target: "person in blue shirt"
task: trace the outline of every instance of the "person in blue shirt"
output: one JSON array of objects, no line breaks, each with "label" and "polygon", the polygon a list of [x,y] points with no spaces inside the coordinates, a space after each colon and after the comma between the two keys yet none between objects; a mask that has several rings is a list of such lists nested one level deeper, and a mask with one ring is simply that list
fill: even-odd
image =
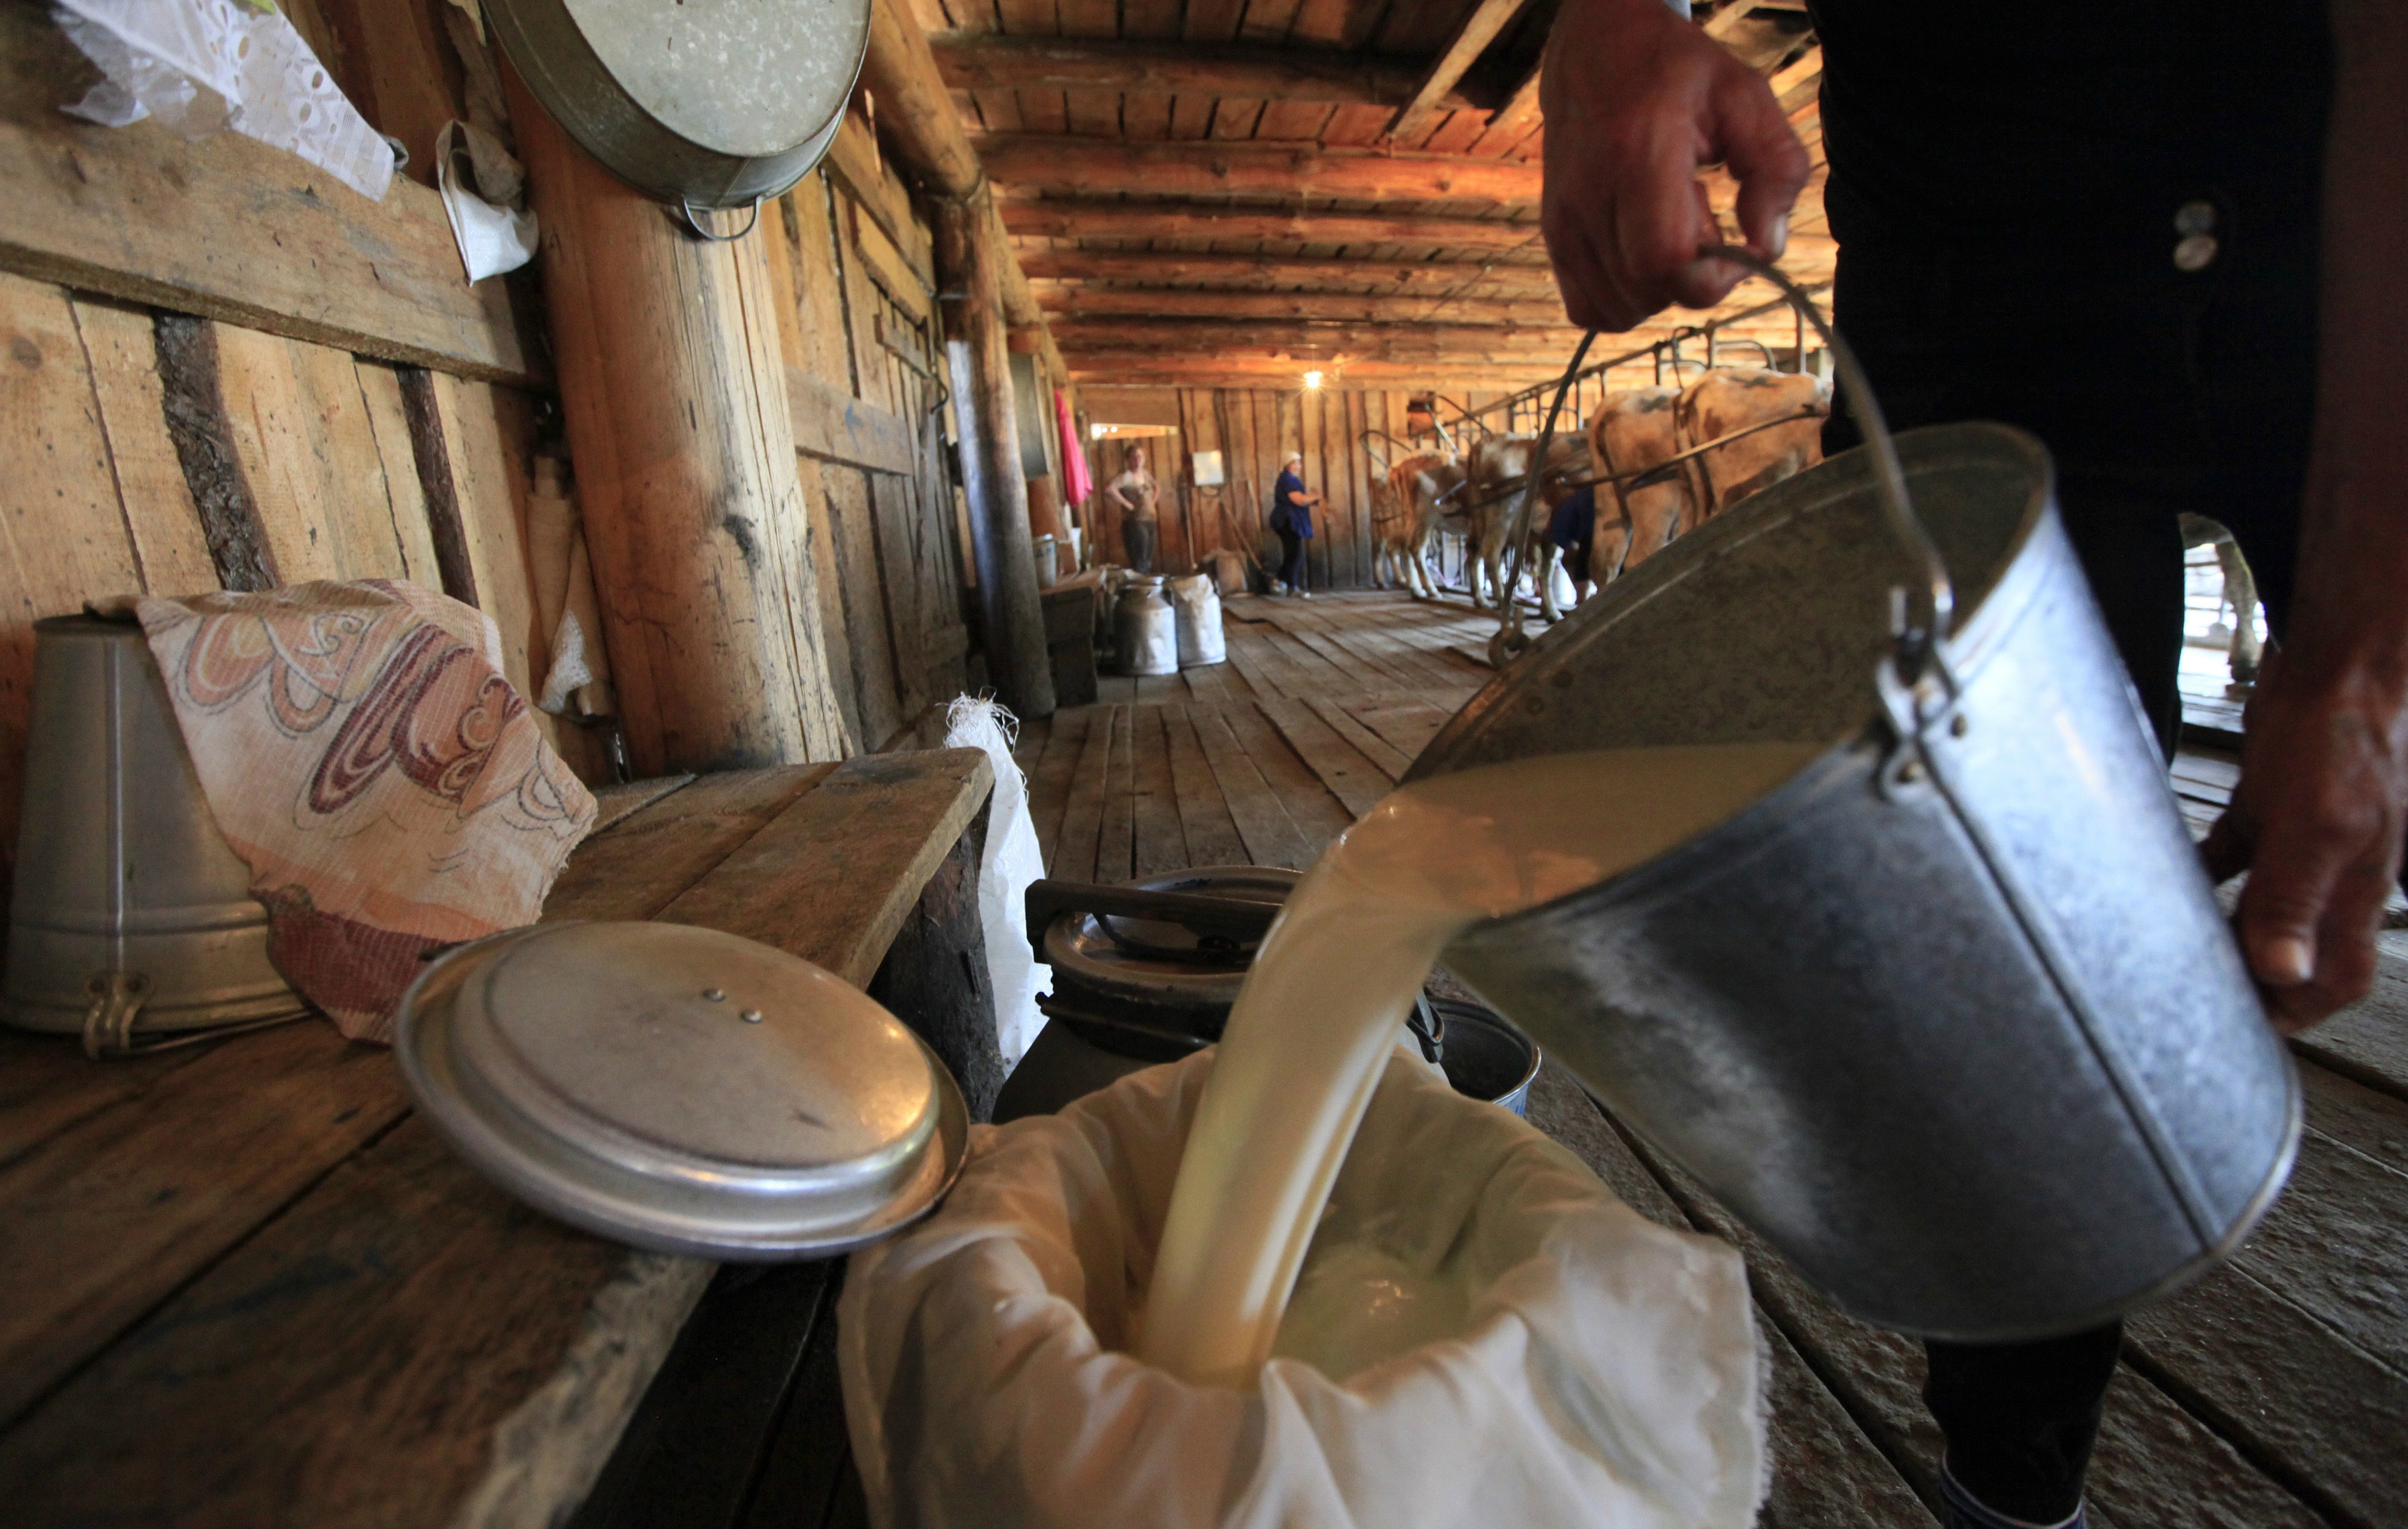
[{"label": "person in blue shirt", "polygon": [[1583,486],[1556,506],[1551,515],[1548,536],[1551,543],[1561,550],[1563,565],[1575,589],[1575,605],[1585,600],[1591,588],[1590,567],[1597,516],[1596,489],[1594,484]]},{"label": "person in blue shirt", "polygon": [[1269,526],[1282,542],[1283,558],[1275,592],[1308,598],[1304,545],[1314,534],[1311,509],[1324,501],[1324,495],[1307,491],[1300,475],[1303,460],[1300,452],[1290,452],[1275,486]]}]

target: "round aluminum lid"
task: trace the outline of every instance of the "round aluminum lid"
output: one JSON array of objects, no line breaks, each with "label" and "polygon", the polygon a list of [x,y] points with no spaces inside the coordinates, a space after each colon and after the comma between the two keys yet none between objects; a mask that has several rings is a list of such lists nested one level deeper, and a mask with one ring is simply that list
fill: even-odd
[{"label": "round aluminum lid", "polygon": [[396,1019],[395,1050],[409,1088],[438,1130],[479,1168],[538,1207],[597,1233],[640,1246],[728,1260],[827,1256],[889,1235],[932,1208],[958,1171],[967,1144],[968,1112],[953,1078],[919,1040],[861,992],[810,963],[731,934],[664,922],[546,924],[496,936],[447,953],[413,984]]},{"label": "round aluminum lid", "polygon": [[[1220,953],[1206,949],[1197,936],[1178,924],[1158,921],[1082,913],[1062,915],[1045,931],[1045,959],[1070,986],[1138,1002],[1223,1008],[1233,1004],[1253,959],[1254,941]],[[1196,893],[1272,903],[1283,902],[1301,876],[1282,867],[1204,866],[1139,879],[1126,884],[1145,891]]]}]

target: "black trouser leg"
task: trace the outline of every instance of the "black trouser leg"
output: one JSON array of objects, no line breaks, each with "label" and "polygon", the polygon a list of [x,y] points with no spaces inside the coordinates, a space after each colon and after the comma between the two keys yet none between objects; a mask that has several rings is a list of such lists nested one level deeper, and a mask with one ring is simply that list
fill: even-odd
[{"label": "black trouser leg", "polygon": [[1305,567],[1304,538],[1293,532],[1280,532],[1279,536],[1283,549],[1283,558],[1279,579],[1292,589],[1299,591],[1303,590],[1306,574]]},{"label": "black trouser leg", "polygon": [[1152,573],[1154,554],[1156,522],[1129,519],[1123,522],[1123,539],[1130,568],[1138,573]]},{"label": "black trouser leg", "polygon": [[2101,1419],[2103,1396],[2116,1365],[2122,1329],[2120,1322],[2058,1339],[2003,1345],[1925,1344],[1929,1365],[1925,1398],[1946,1438],[1948,1473],[1978,1501],[1997,1512],[2033,1523],[2053,1524],[2070,1516],[2082,1502],[2084,1475]]}]

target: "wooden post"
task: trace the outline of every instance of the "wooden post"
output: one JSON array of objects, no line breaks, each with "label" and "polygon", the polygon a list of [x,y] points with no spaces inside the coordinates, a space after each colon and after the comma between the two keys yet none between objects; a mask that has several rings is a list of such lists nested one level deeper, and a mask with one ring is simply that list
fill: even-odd
[{"label": "wooden post", "polygon": [[1027,493],[1012,403],[999,275],[1002,253],[983,186],[965,197],[932,197],[930,204],[954,406],[970,520],[989,675],[1004,705],[1025,721],[1050,716],[1056,708],[1034,565]]},{"label": "wooden post", "polygon": [[768,269],[758,233],[731,243],[704,243],[680,230],[661,205],[626,187],[575,146],[510,71],[509,100],[542,232],[543,275],[566,432],[631,756],[641,776],[842,758],[842,718],[828,677]]}]

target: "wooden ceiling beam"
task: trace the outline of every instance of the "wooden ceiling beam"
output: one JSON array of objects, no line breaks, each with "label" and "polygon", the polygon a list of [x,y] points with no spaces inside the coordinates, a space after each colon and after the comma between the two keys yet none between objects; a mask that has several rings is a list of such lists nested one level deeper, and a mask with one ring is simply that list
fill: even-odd
[{"label": "wooden ceiling beam", "polygon": [[1304,144],[1279,146],[1225,141],[1126,142],[1068,136],[988,135],[976,142],[990,179],[1014,190],[1092,196],[1122,193],[1160,198],[1242,194],[1383,201],[1461,201],[1536,207],[1543,176],[1540,164],[1475,156],[1396,153]]},{"label": "wooden ceiling beam", "polygon": [[1144,318],[1079,318],[1064,316],[1053,327],[1066,356],[1124,350],[1156,356],[1179,355],[1294,359],[1303,364],[1348,358],[1410,360],[1442,357],[1468,361],[1560,362],[1569,356],[1579,336],[1570,328],[1501,330],[1480,326],[1431,324],[1401,325]]},{"label": "wooden ceiling beam", "polygon": [[1519,13],[1527,0],[1482,0],[1466,17],[1453,39],[1433,63],[1416,93],[1390,124],[1387,135],[1394,139],[1407,139],[1443,108],[1442,98],[1455,90],[1490,43]]},{"label": "wooden ceiling beam", "polygon": [[1444,295],[1253,293],[1172,288],[1053,288],[1038,292],[1038,303],[1051,314],[1080,320],[1110,316],[1348,322],[1387,325],[1437,323],[1535,327],[1559,331],[1567,322],[1563,304],[1552,297],[1521,301]]},{"label": "wooden ceiling beam", "polygon": [[1369,288],[1401,295],[1424,296],[1462,292],[1483,295],[1555,296],[1553,271],[1544,264],[1418,263],[1293,259],[1251,255],[1227,255],[1175,250],[1125,251],[1022,250],[1020,263],[1032,281],[1111,282],[1151,285],[1199,284],[1226,290],[1317,289],[1332,290]]},{"label": "wooden ceiling beam", "polygon": [[[1428,72],[1428,60],[1282,45],[1173,43],[953,33],[931,36],[929,41],[946,84],[957,90],[1053,89],[1254,99],[1340,105],[1400,106],[1413,99]],[[1450,109],[1496,105],[1450,87],[1440,103]]]},{"label": "wooden ceiling beam", "polygon": [[1538,223],[1416,216],[1382,217],[1349,214],[1298,214],[1250,208],[1200,208],[1122,202],[1068,200],[1034,201],[1015,198],[1004,201],[1001,211],[1008,231],[1018,236],[1073,238],[1313,243],[1356,246],[1393,245],[1492,252],[1519,250],[1542,255],[1543,244]]}]

